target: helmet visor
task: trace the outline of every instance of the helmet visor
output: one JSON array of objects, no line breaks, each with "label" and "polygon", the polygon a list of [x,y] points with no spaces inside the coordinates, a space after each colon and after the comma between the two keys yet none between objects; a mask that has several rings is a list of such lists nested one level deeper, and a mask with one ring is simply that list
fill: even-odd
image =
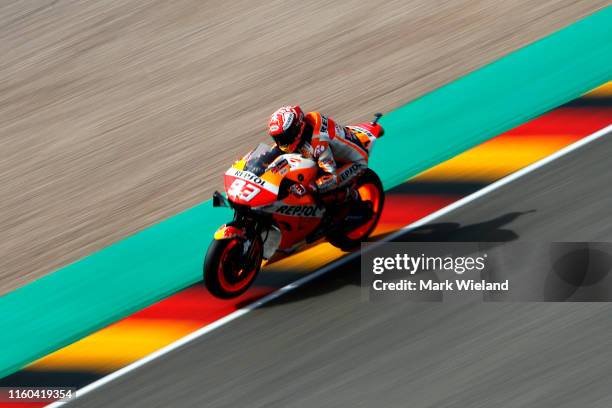
[{"label": "helmet visor", "polygon": [[296,126],[294,125],[281,134],[272,136],[274,140],[279,147],[288,146],[294,143],[299,134],[300,126]]}]

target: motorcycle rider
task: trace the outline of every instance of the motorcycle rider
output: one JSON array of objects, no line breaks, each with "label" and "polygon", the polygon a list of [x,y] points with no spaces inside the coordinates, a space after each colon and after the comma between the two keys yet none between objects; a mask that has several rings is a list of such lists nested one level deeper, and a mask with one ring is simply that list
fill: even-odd
[{"label": "motorcycle rider", "polygon": [[359,176],[367,169],[368,157],[368,151],[363,142],[348,128],[339,125],[330,118],[318,112],[309,112],[305,114],[299,106],[282,106],[271,115],[268,126],[269,134],[273,139],[277,147],[285,153],[298,153],[317,162],[322,174],[316,180],[315,184],[310,186],[292,185],[292,192],[298,195],[303,195],[309,190],[317,192],[326,206],[338,201],[354,199],[358,200],[359,196],[356,190],[352,188]]}]

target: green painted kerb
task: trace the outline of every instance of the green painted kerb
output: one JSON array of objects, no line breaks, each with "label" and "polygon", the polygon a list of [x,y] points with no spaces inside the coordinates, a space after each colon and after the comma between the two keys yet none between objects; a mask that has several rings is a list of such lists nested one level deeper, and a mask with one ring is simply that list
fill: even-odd
[{"label": "green painted kerb", "polygon": [[[376,146],[371,165],[381,176],[387,188],[396,185],[407,178],[552,108],[577,97],[582,93],[612,78],[612,8],[608,7],[554,34],[429,94],[386,115],[382,121],[388,132]],[[230,216],[229,212],[211,208],[210,202],[205,202],[0,298],[0,377],[7,375],[28,363],[199,280],[201,275],[201,262],[213,230]]]}]

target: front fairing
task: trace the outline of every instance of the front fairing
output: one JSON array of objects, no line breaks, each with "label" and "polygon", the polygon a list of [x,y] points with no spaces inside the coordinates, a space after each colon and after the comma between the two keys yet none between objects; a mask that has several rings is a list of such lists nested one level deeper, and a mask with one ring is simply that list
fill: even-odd
[{"label": "front fairing", "polygon": [[288,250],[302,244],[308,235],[314,233],[319,226],[325,210],[320,206],[312,193],[300,194],[291,193],[291,185],[298,183],[308,187],[313,184],[318,174],[319,168],[316,162],[297,154],[286,154],[264,145],[260,146],[235,163],[225,174],[224,181],[228,200],[237,211],[245,213],[255,213],[264,217],[278,230],[278,242],[273,249]]},{"label": "front fairing", "polygon": [[285,154],[278,149],[261,143],[259,146],[233,165],[225,174],[224,183],[228,199],[233,203],[252,208],[264,210],[272,208],[281,201],[291,200],[293,197],[287,197],[289,186],[294,183],[299,183],[307,186],[312,184],[317,175],[318,167],[315,161],[302,157],[298,154]]},{"label": "front fairing", "polygon": [[279,189],[280,181],[266,176],[268,167],[282,152],[279,150],[262,143],[249,153],[242,159],[236,162],[225,174],[224,181],[225,189],[228,199],[235,204],[251,207],[256,207],[272,203],[277,200]]},{"label": "front fairing", "polygon": [[240,170],[235,167],[231,167],[225,174],[224,181],[227,198],[232,202],[236,204],[252,207],[256,207],[272,203],[277,200],[279,190],[279,186],[267,181],[253,173],[245,170]]}]

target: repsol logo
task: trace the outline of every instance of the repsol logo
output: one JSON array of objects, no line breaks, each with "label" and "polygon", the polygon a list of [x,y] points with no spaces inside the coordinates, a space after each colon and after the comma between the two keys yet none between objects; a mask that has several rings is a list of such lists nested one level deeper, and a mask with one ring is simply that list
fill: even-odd
[{"label": "repsol logo", "polygon": [[355,163],[352,165],[347,169],[343,171],[340,175],[340,179],[343,181],[355,173],[360,169],[360,165],[356,163]]},{"label": "repsol logo", "polygon": [[314,217],[318,216],[318,211],[317,207],[313,206],[289,206],[283,205],[276,210],[276,213],[293,216]]},{"label": "repsol logo", "polygon": [[265,185],[265,181],[256,175],[249,172],[239,171],[241,170],[236,170],[235,172],[235,176],[240,178],[245,179],[253,183],[263,186]]}]

